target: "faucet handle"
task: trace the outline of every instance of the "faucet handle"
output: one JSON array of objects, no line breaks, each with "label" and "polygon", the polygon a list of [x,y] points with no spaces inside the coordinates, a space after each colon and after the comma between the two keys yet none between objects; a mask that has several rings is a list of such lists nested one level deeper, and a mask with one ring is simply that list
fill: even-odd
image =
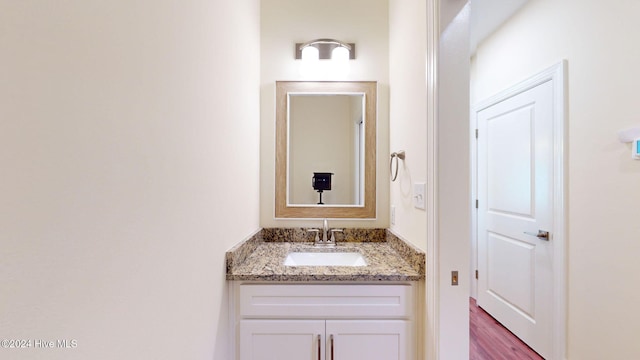
[{"label": "faucet handle", "polygon": [[320,230],[315,228],[313,229],[307,229],[306,231],[311,233],[314,232],[315,234],[315,238],[314,240],[316,244],[320,242],[319,235]]},{"label": "faucet handle", "polygon": [[330,241],[335,244],[336,240],[335,242],[335,233],[338,232],[343,232],[343,229],[331,229],[331,236]]}]

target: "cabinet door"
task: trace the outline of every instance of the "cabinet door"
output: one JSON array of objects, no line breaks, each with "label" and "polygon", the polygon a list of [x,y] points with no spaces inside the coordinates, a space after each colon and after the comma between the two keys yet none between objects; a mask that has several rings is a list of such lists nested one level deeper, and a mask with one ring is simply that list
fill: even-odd
[{"label": "cabinet door", "polygon": [[415,358],[411,336],[411,322],[399,320],[364,320],[352,321],[330,320],[326,322],[327,352],[326,360],[352,360],[356,359],[379,360],[411,360]]},{"label": "cabinet door", "polygon": [[240,327],[239,360],[319,360],[324,358],[325,320],[241,320]]}]

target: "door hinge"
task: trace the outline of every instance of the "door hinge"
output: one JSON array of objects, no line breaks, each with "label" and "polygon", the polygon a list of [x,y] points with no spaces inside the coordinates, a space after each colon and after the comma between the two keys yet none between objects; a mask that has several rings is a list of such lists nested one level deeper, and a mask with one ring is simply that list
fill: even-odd
[{"label": "door hinge", "polygon": [[478,139],[479,135],[479,130],[477,129],[475,129],[475,138]]},{"label": "door hinge", "polygon": [[478,279],[478,270],[475,270],[475,279]]},{"label": "door hinge", "polygon": [[475,204],[475,208],[478,209],[479,207],[479,201],[480,200],[476,199]]}]

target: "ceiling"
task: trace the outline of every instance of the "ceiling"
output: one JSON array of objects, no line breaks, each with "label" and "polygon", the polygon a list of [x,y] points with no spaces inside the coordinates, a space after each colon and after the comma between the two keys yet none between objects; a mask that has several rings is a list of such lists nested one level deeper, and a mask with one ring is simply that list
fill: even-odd
[{"label": "ceiling", "polygon": [[490,35],[523,6],[529,0],[470,0],[471,8],[470,22],[471,34],[470,45],[472,54],[474,54],[479,43]]}]

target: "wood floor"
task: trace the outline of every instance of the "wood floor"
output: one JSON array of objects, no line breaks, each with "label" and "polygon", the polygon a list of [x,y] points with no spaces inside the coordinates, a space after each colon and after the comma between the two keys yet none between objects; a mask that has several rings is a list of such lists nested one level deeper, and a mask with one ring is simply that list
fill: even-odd
[{"label": "wood floor", "polygon": [[470,312],[470,360],[545,360],[531,349],[519,339],[483,310],[476,305],[475,299],[470,298],[469,310]]}]

